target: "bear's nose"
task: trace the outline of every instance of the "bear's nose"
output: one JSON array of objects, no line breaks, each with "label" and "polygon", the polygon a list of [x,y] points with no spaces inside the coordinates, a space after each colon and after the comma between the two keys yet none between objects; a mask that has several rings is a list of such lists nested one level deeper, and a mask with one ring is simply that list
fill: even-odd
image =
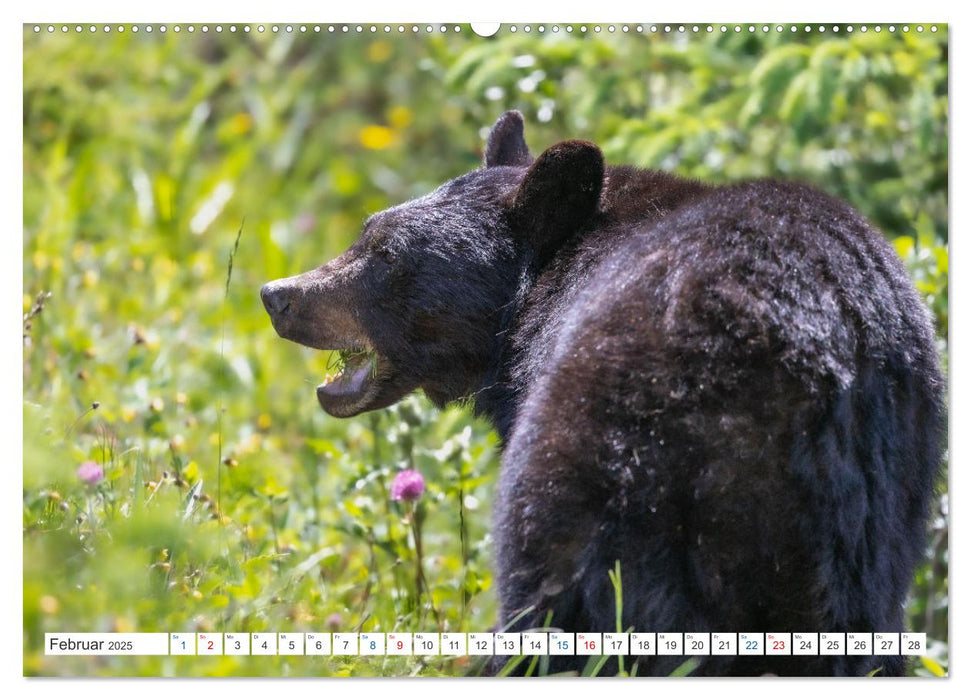
[{"label": "bear's nose", "polygon": [[273,317],[278,317],[285,312],[290,305],[290,296],[288,290],[281,285],[270,282],[263,286],[261,290],[261,298],[268,313]]}]

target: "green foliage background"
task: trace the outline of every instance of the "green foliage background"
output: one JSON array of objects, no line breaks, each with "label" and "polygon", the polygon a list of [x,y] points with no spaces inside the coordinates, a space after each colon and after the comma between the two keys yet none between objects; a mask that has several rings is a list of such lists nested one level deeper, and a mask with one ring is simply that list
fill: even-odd
[{"label": "green foliage background", "polygon": [[[34,675],[323,675],[458,674],[476,670],[466,659],[265,657],[71,658],[42,655],[46,631],[482,631],[495,622],[488,529],[498,446],[488,427],[457,406],[441,413],[416,396],[388,410],[344,422],[323,415],[312,392],[327,370],[328,357],[277,339],[258,300],[261,283],[317,266],[353,242],[367,214],[429,191],[442,181],[478,166],[486,129],[505,108],[522,109],[534,152],[568,136],[601,143],[607,158],[720,182],[765,176],[805,179],[853,203],[893,240],[937,320],[942,356],[947,360],[947,29],[901,32],[795,28],[688,32],[581,31],[503,31],[490,40],[438,28],[319,32],[172,31],[36,32],[24,27],[24,673]],[[928,562],[919,572],[909,610],[912,629],[929,633],[930,650],[915,672],[941,674],[947,667],[947,472],[929,529]],[[393,473],[407,465],[423,471],[429,489],[416,509],[388,500]],[[105,480],[89,487],[75,473],[86,459],[104,466]],[[424,584],[416,583],[415,524],[420,522]],[[228,255],[242,230],[227,291]]]}]

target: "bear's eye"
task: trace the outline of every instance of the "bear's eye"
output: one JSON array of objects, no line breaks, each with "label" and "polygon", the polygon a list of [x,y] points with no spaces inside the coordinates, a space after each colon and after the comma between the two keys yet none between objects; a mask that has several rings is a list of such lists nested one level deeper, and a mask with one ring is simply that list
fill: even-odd
[{"label": "bear's eye", "polygon": [[396,257],[393,251],[386,247],[382,246],[375,249],[375,254],[385,263],[390,265],[394,263]]}]

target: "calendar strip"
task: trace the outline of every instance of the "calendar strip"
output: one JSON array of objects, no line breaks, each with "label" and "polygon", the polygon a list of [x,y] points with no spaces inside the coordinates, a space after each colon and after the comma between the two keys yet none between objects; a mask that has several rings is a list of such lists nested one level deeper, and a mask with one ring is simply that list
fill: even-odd
[{"label": "calendar strip", "polygon": [[737,655],[881,655],[921,656],[926,651],[926,633],[582,633],[544,632],[402,633],[398,632],[324,633],[311,632],[198,633],[45,633],[45,655],[113,656],[117,655],[178,656],[471,656],[565,655],[569,656],[658,655],[688,656]]}]

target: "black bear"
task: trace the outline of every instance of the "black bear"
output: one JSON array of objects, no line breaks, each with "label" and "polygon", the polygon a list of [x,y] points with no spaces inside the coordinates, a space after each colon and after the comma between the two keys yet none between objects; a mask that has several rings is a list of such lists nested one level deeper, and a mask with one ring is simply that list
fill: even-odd
[{"label": "black bear", "polygon": [[[655,171],[606,165],[597,146],[577,139],[556,144],[534,159],[524,140],[522,115],[507,111],[488,136],[484,167],[444,184],[429,195],[368,217],[359,240],[340,257],[306,274],[268,283],[260,294],[280,336],[317,349],[352,351],[346,369],[316,390],[322,409],[340,418],[387,406],[419,387],[436,405],[467,398],[492,421],[504,444],[494,524],[502,627],[519,631],[549,625],[570,632],[617,632],[615,594],[607,573],[620,563],[623,629],[645,632],[891,632],[903,630],[903,602],[923,548],[925,519],[942,455],[943,388],[931,322],[892,247],[851,207],[804,185],[765,180],[716,187]],[[903,673],[902,656],[703,656],[694,672],[707,675]],[[669,674],[685,657],[638,656],[638,674]],[[582,669],[583,656],[550,657],[550,671]]]}]

